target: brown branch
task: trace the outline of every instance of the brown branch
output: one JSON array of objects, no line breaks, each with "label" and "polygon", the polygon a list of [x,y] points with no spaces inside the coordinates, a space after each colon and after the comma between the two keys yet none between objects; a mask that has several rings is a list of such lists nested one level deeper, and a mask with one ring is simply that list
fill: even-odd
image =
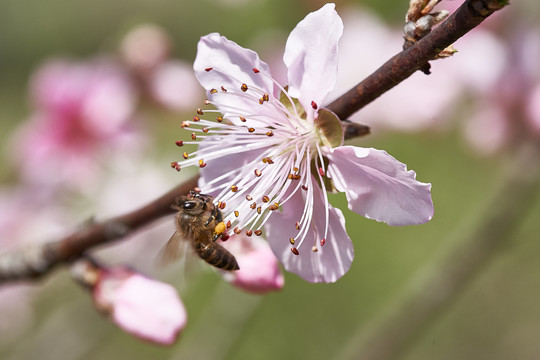
[{"label": "brown branch", "polygon": [[381,95],[401,82],[435,58],[439,53],[475,27],[493,13],[506,5],[508,1],[500,0],[467,0],[447,19],[413,46],[397,54],[364,80],[346,93],[325,107],[333,112],[341,119],[345,119],[371,102]]},{"label": "brown branch", "polygon": [[[37,278],[53,269],[56,265],[68,262],[80,256],[86,251],[99,245],[117,240],[171,212],[170,205],[176,197],[187,192],[196,186],[197,178],[195,177],[178,186],[146,206],[128,213],[102,222],[91,224],[63,239],[42,245],[37,245],[11,253],[0,255],[0,283],[18,279]],[[467,0],[453,15],[413,46],[396,55],[374,73],[341,97],[330,104],[327,108],[335,113],[339,118],[344,119],[411,75],[453,42],[479,24],[491,14],[506,4],[505,0]],[[370,129],[354,125],[347,129],[349,136],[365,135]]]},{"label": "brown branch", "polygon": [[129,213],[115,217],[105,221],[91,224],[62,239],[44,244],[35,244],[17,251],[0,255],[0,283],[14,280],[40,277],[51,270],[57,265],[71,261],[79,257],[86,251],[97,246],[119,239],[162,217],[173,213],[170,207],[176,197],[187,193],[197,186],[198,175],[186,181],[150,203]]}]

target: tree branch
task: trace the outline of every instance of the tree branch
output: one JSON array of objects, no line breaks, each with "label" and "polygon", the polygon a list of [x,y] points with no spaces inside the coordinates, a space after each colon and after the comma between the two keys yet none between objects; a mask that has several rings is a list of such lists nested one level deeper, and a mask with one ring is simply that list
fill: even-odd
[{"label": "tree branch", "polygon": [[399,53],[390,59],[372,74],[353,88],[325,107],[333,112],[342,120],[347,118],[407,78],[434,58],[443,50],[479,24],[494,12],[503,8],[508,2],[503,0],[467,0],[451,15],[442,23],[414,45]]},{"label": "tree branch", "polygon": [[[37,278],[53,269],[56,265],[68,262],[80,256],[86,251],[99,245],[117,240],[171,212],[170,206],[176,197],[186,193],[196,186],[198,177],[194,177],[145,206],[123,215],[101,222],[92,224],[60,240],[44,244],[36,245],[14,252],[0,255],[0,284],[8,281],[31,278]],[[365,80],[326,107],[343,120],[385,92],[405,79],[432,59],[441,51],[480,23],[491,14],[505,5],[507,1],[499,0],[467,0],[456,12],[429,34],[414,45],[396,55]],[[348,134],[364,134],[369,130],[359,126],[350,128]]]}]

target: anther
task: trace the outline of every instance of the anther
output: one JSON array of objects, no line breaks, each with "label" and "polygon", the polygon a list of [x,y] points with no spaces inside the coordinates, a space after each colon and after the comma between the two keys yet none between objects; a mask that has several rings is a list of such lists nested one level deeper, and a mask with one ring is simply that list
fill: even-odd
[{"label": "anther", "polygon": [[313,246],[312,249],[313,252],[318,252],[318,248],[315,246]]},{"label": "anther", "polygon": [[204,69],[207,73],[208,72],[212,70],[214,68],[210,67],[208,67]]},{"label": "anther", "polygon": [[306,185],[302,185],[301,188],[306,191],[308,190],[308,187]]},{"label": "anther", "polygon": [[255,130],[255,128],[251,127],[249,127],[248,130],[249,133],[253,133]]},{"label": "anther", "polygon": [[250,206],[250,208],[254,210],[255,208],[256,210],[256,202],[253,202]]},{"label": "anther", "polygon": [[258,169],[256,169],[255,168],[254,173],[257,177],[260,177],[262,175],[262,171]]},{"label": "anther", "polygon": [[264,93],[262,97],[263,101],[268,102],[269,100],[269,95],[268,93]]},{"label": "anther", "polygon": [[229,229],[232,227],[232,224],[230,220],[229,220],[226,225],[226,228]]},{"label": "anther", "polygon": [[196,116],[194,116],[192,120],[193,122],[197,122],[200,121],[200,117]]},{"label": "anther", "polygon": [[222,93],[223,92],[227,92],[227,89],[223,86],[221,86]]},{"label": "anther", "polygon": [[296,247],[292,247],[291,250],[294,255],[299,255],[299,252],[297,248]]},{"label": "anther", "polygon": [[238,186],[234,185],[233,185],[230,187],[232,192],[237,192],[238,190]]},{"label": "anther", "polygon": [[318,107],[317,103],[313,101],[311,103],[312,108],[316,110]]},{"label": "anther", "polygon": [[210,90],[210,94],[215,94],[219,91],[218,90],[214,88]]},{"label": "anther", "polygon": [[245,231],[246,236],[251,237],[253,233],[252,230],[249,230]]},{"label": "anther", "polygon": [[242,84],[240,89],[244,92],[245,92],[249,89],[248,88],[247,84],[244,83]]},{"label": "anther", "polygon": [[191,136],[192,140],[196,140],[196,136],[195,132],[192,132]]},{"label": "anther", "polygon": [[219,116],[216,118],[217,122],[220,122],[220,124],[223,120],[223,116]]},{"label": "anther", "polygon": [[201,129],[203,133],[208,133],[209,131],[210,130],[206,127],[204,127]]},{"label": "anther", "polygon": [[234,212],[235,217],[238,217],[239,215],[239,213],[236,209]]},{"label": "anther", "polygon": [[181,126],[183,128],[189,127],[190,126],[190,122],[188,121],[182,121]]},{"label": "anther", "polygon": [[299,168],[295,167],[293,167],[293,171],[296,172],[300,171],[299,170]]},{"label": "anther", "polygon": [[179,162],[171,162],[171,167],[178,171],[180,171],[180,164],[177,163]]},{"label": "anther", "polygon": [[246,200],[250,201],[254,199],[249,195],[246,195],[245,199],[246,197]]},{"label": "anther", "polygon": [[184,152],[182,155],[184,159],[187,159],[189,155],[187,152]]},{"label": "anther", "polygon": [[247,121],[245,117],[241,116],[239,116],[239,118],[242,122],[246,122]]},{"label": "anther", "polygon": [[296,221],[295,226],[296,230],[300,230],[300,222],[298,221]]},{"label": "anther", "polygon": [[259,69],[255,68],[252,69],[254,73],[258,73],[261,71]]},{"label": "anther", "polygon": [[260,230],[256,230],[254,231],[255,235],[260,236],[262,235],[262,230],[258,229]]},{"label": "anther", "polygon": [[198,163],[200,168],[204,168],[207,164],[202,160],[204,159],[200,159]]},{"label": "anther", "polygon": [[257,207],[257,213],[260,214],[262,213],[262,209],[259,205],[259,207]]},{"label": "anther", "polygon": [[270,137],[274,135],[273,131],[271,130],[267,132],[266,135]]},{"label": "anther", "polygon": [[232,231],[236,234],[240,234],[242,231],[243,230],[238,227],[234,227],[236,228]]},{"label": "anther", "polygon": [[273,203],[275,204],[270,205],[268,209],[272,211],[278,210],[279,206],[279,204],[277,203]]},{"label": "anther", "polygon": [[262,200],[265,204],[266,203],[270,201],[270,198],[266,195],[265,194],[262,198]]},{"label": "anther", "polygon": [[324,245],[326,240],[325,239],[324,237],[320,242],[320,246],[323,246]]},{"label": "anther", "polygon": [[293,245],[295,244],[295,240],[291,237],[289,240],[290,244]]},{"label": "anther", "polygon": [[226,203],[224,202],[220,202],[222,201],[218,202],[218,208],[222,210],[226,207]]},{"label": "anther", "polygon": [[197,108],[197,111],[196,111],[198,115],[203,115],[204,114],[201,108]]},{"label": "anther", "polygon": [[183,145],[183,141],[181,140],[177,141],[175,143],[178,147],[182,147]]},{"label": "anther", "polygon": [[323,168],[321,167],[319,167],[319,173],[321,176],[325,176],[325,173]]},{"label": "anther", "polygon": [[206,105],[210,105],[211,103],[209,99],[205,99],[204,104]]}]

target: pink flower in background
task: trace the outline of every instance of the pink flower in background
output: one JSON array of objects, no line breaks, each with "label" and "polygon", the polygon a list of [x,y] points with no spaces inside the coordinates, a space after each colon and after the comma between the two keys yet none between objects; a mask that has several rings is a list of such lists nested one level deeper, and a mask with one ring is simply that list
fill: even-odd
[{"label": "pink flower in background", "polygon": [[268,243],[259,237],[248,237],[245,234],[233,235],[225,242],[220,243],[234,255],[239,265],[240,270],[231,272],[229,271],[221,271],[223,278],[235,286],[252,293],[263,294],[272,291],[280,290],[284,285],[284,277],[279,267],[277,259],[268,245]]},{"label": "pink flower in background", "polygon": [[[353,259],[353,246],[346,232],[343,214],[329,204],[327,192],[333,190],[345,192],[351,209],[369,218],[395,225],[419,224],[429,221],[433,214],[430,185],[416,181],[414,172],[383,151],[343,145],[343,132],[338,118],[332,113],[322,108],[337,79],[337,53],[343,25],[332,4],[327,4],[301,21],[291,33],[287,41],[284,58],[288,71],[288,87],[282,87],[272,78],[268,65],[259,59],[258,55],[215,33],[203,37],[199,43],[194,67],[197,78],[208,93],[208,104],[214,105],[218,110],[199,110],[193,121],[183,123],[194,141],[180,143],[200,144],[196,139],[203,139],[197,152],[183,155],[185,160],[173,163],[175,169],[193,165],[202,167],[200,185],[203,192],[212,194],[224,206],[225,222],[230,222],[236,233],[243,231],[258,234],[265,227],[270,247],[287,269],[312,282],[334,282],[347,272]],[[208,120],[213,113],[216,121]]]},{"label": "pink flower in background", "polygon": [[136,105],[136,92],[129,77],[120,67],[105,59],[86,62],[73,62],[66,60],[53,60],[42,66],[31,78],[31,93],[34,110],[33,114],[11,141],[12,156],[26,181],[41,184],[63,184],[71,187],[84,186],[93,180],[99,173],[99,159],[107,151],[134,144],[135,136],[131,123]]},{"label": "pink flower in background", "polygon": [[123,267],[117,267],[106,269],[100,269],[97,273],[98,277],[93,288],[93,295],[96,306],[100,309],[109,314],[116,325],[125,331],[137,337],[163,345],[169,345],[175,342],[179,333],[185,326],[187,322],[187,316],[186,311],[175,289],[170,285],[148,278]]}]

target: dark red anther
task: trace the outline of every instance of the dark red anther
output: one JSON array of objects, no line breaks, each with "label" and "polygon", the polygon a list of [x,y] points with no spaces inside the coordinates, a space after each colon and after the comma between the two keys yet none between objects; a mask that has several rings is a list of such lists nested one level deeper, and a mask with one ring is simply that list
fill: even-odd
[{"label": "dark red anther", "polygon": [[311,103],[312,108],[316,110],[318,107],[317,102],[316,104],[313,100]]},{"label": "dark red anther", "polygon": [[181,140],[177,141],[175,143],[178,147],[182,147],[183,145],[183,141]]},{"label": "dark red anther", "polygon": [[212,70],[214,68],[210,67],[208,67],[204,69],[207,73],[208,72]]},{"label": "dark red anther", "polygon": [[299,255],[299,252],[297,248],[296,247],[292,247],[291,250],[294,255]]},{"label": "dark red anther", "polygon": [[258,73],[261,71],[256,68],[254,68],[252,69],[254,73]]}]

